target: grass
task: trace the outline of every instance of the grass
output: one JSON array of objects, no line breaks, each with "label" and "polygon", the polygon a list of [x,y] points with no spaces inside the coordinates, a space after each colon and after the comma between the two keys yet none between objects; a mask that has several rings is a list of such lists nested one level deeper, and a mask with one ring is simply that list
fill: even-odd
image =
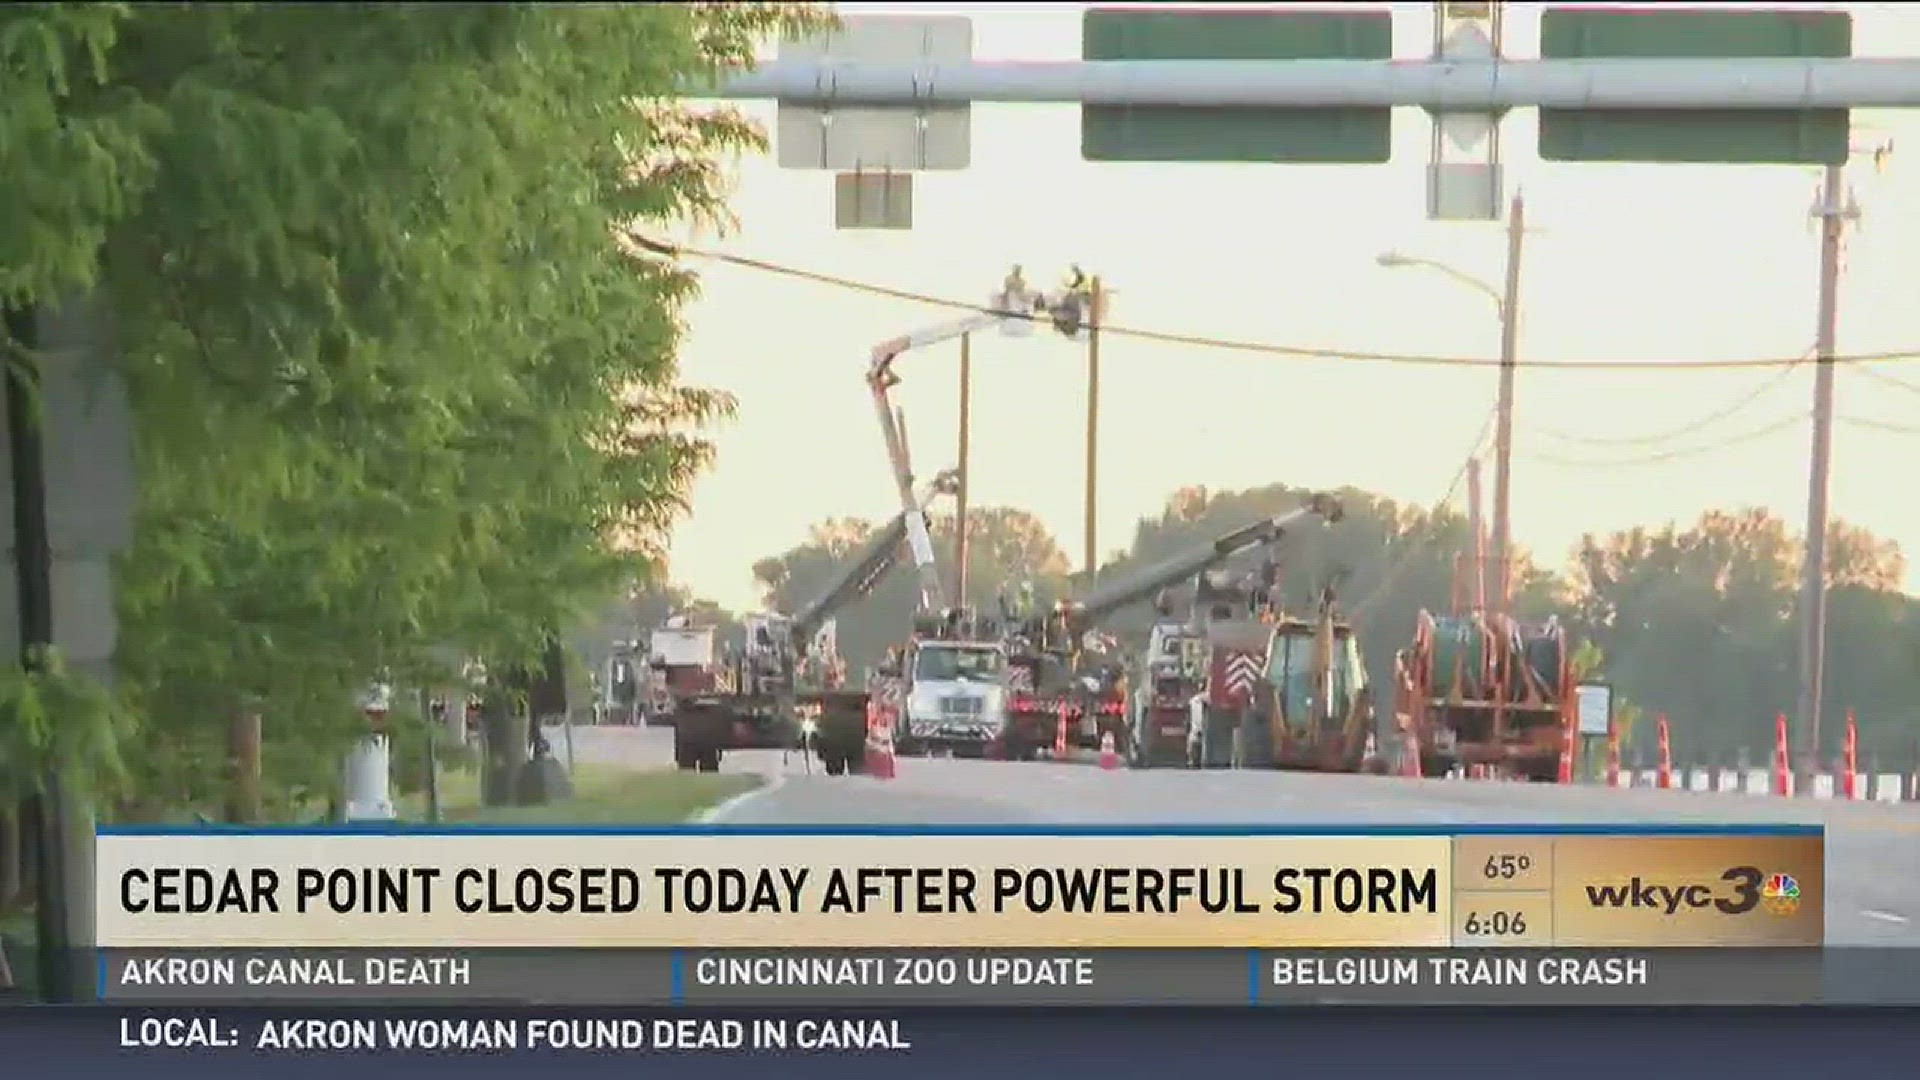
[{"label": "grass", "polygon": [[[481,807],[477,771],[446,772],[441,775],[440,796],[443,823],[550,825],[581,824],[666,824],[684,821],[721,802],[760,786],[764,781],[756,775],[683,772],[676,769],[639,769],[582,763],[573,771],[573,797],[542,806]],[[428,817],[423,793],[401,799],[395,810],[403,820],[425,822]]]},{"label": "grass", "polygon": [[[667,824],[685,821],[713,805],[763,785],[764,780],[756,775],[683,772],[670,768],[641,769],[581,763],[573,773],[574,796],[547,805],[490,808],[481,806],[478,770],[446,771],[441,774],[440,795],[444,824],[565,825]],[[34,930],[30,910],[0,911],[0,936],[15,984],[11,990],[0,983],[0,1000],[28,1000],[32,995]],[[424,795],[416,794],[396,800],[396,812],[402,820],[425,823],[428,817]]]}]

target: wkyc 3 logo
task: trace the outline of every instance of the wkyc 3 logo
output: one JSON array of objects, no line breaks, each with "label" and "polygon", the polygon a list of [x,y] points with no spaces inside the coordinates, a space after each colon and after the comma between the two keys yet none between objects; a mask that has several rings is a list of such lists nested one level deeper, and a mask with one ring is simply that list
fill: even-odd
[{"label": "wkyc 3 logo", "polygon": [[1792,875],[1783,873],[1766,874],[1752,866],[1731,867],[1721,874],[1718,882],[1672,884],[1649,881],[1636,875],[1624,884],[1586,885],[1585,892],[1593,908],[1653,910],[1670,917],[1684,909],[1701,910],[1712,909],[1727,915],[1742,915],[1760,908],[1776,915],[1790,915],[1799,909],[1801,894],[1799,883]]}]

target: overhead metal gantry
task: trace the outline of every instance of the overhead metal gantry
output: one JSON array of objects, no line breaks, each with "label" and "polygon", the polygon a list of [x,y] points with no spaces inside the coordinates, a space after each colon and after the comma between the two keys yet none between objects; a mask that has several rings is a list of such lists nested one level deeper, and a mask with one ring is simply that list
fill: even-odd
[{"label": "overhead metal gantry", "polygon": [[1920,59],[1656,59],[1441,61],[1297,60],[999,61],[923,64],[775,61],[702,92],[726,98],[881,107],[989,102],[1192,107],[1418,107],[1450,111],[1538,107],[1570,109],[1807,109],[1920,107]]}]

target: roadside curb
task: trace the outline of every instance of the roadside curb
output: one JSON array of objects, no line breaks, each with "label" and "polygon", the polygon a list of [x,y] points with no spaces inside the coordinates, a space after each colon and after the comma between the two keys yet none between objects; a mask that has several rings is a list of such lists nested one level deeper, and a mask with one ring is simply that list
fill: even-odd
[{"label": "roadside curb", "polygon": [[697,814],[691,821],[698,824],[718,824],[758,798],[763,797],[783,786],[788,779],[782,772],[758,773],[764,783],[734,796]]}]

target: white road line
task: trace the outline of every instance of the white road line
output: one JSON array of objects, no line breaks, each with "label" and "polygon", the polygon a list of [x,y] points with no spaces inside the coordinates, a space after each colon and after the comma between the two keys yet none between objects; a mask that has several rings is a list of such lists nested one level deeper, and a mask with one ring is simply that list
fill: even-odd
[{"label": "white road line", "polygon": [[765,782],[759,786],[734,796],[698,814],[693,820],[700,824],[713,824],[722,822],[752,801],[766,795],[783,786],[787,779],[783,772],[760,774]]},{"label": "white road line", "polygon": [[1895,924],[1906,924],[1911,921],[1908,917],[1890,912],[1868,909],[1861,909],[1860,914],[1868,918]]}]

